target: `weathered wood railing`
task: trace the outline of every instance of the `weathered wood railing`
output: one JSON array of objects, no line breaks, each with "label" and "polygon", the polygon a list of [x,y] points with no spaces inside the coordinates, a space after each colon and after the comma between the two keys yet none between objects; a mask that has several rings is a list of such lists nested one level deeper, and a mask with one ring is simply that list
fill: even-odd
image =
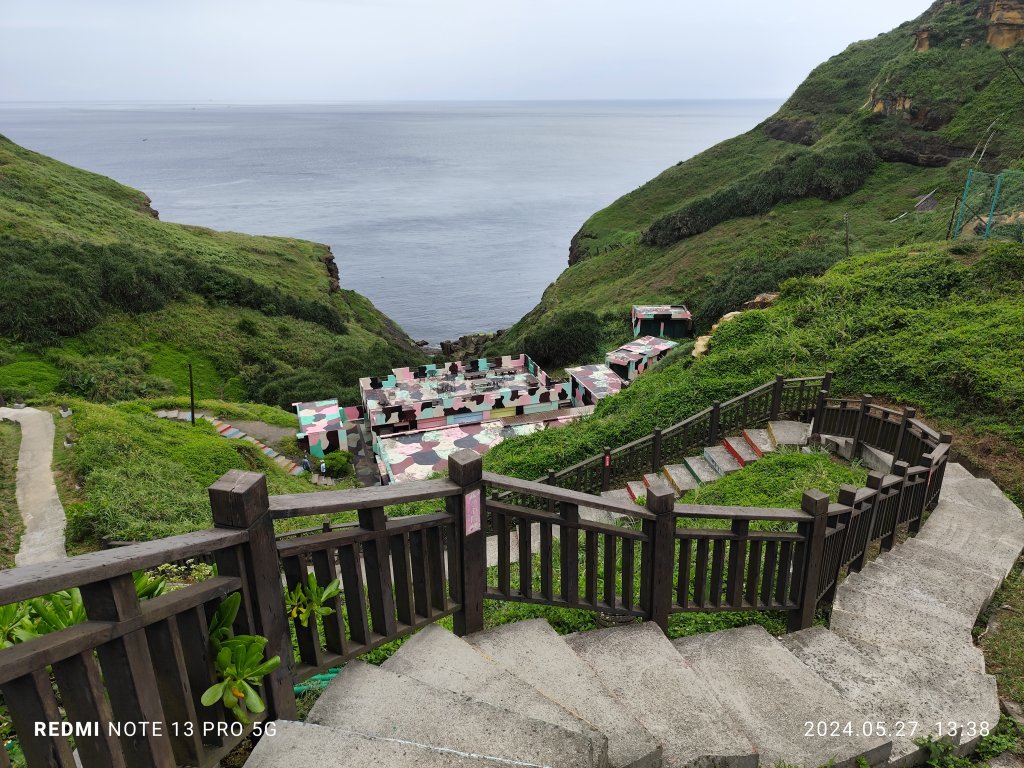
[{"label": "weathered wood railing", "polygon": [[725,402],[719,402],[665,429],[660,429],[617,448],[606,448],[603,454],[594,456],[539,480],[563,488],[596,494],[638,478],[646,473],[658,471],[664,465],[679,462],[741,428],[752,428],[783,417],[809,421],[814,416],[820,390],[829,391],[833,374],[827,372],[824,376],[788,379],[780,374],[772,381]]},{"label": "weathered wood railing", "polygon": [[[225,727],[232,719],[220,706],[204,707],[198,699],[215,678],[207,624],[222,597],[237,590],[243,597],[235,631],[267,636],[267,655],[280,655],[284,663],[263,682],[269,718],[295,717],[293,685],[450,614],[459,635],[482,629],[485,599],[582,609],[654,621],[665,628],[672,613],[700,611],[777,611],[786,613],[791,630],[810,625],[819,606],[832,600],[843,570],[860,570],[873,543],[891,549],[899,526],[916,532],[926,510],[938,502],[950,441],[914,418],[914,412],[882,408],[869,400],[835,400],[819,388],[811,401],[806,381],[780,387],[776,382],[652,437],[649,448],[664,457],[688,442],[680,435],[714,422],[716,437],[785,412],[814,417],[814,432],[838,436],[895,455],[890,472],[872,472],[865,488],[842,487],[835,504],[819,491],[805,491],[801,509],[764,509],[677,504],[669,490],[650,489],[645,508],[560,486],[483,473],[481,457],[467,450],[449,457],[449,478],[375,488],[268,497],[263,475],[231,471],[209,489],[215,529],[0,572],[0,606],[78,586],[84,599],[88,621],[0,651],[0,687],[30,766],[74,766],[70,740],[59,723],[99,723],[96,733],[77,733],[73,743],[84,766],[212,765],[240,739]],[[137,600],[131,573],[200,555],[213,555],[217,576],[146,602]],[[336,577],[343,587],[328,616],[312,619],[307,628],[287,615],[284,594],[313,573],[321,587]],[[332,514],[356,510],[358,523],[328,530],[317,526],[275,538],[274,520]],[[388,506],[436,499],[437,512],[388,520]],[[625,516],[626,525],[594,522],[585,510],[602,510]],[[495,568],[487,567],[488,533],[497,554]],[[55,723],[54,730],[37,731],[36,722]],[[110,724],[133,732],[112,735]],[[726,528],[707,524],[708,520],[729,521]]]}]

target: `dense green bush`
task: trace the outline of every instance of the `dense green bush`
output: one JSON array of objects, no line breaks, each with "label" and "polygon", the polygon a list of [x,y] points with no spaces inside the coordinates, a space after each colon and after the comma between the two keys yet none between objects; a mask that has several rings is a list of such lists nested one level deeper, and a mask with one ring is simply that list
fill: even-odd
[{"label": "dense green bush", "polygon": [[340,478],[348,476],[352,471],[352,457],[351,453],[345,450],[338,450],[327,454],[324,458],[328,476],[335,478]]},{"label": "dense green bush", "polygon": [[542,367],[557,367],[572,363],[585,361],[598,352],[601,325],[597,315],[589,311],[569,311],[556,314],[530,331],[524,338],[524,352]]},{"label": "dense green bush", "polygon": [[763,170],[751,174],[730,185],[692,201],[655,221],[642,236],[645,245],[666,246],[688,237],[705,232],[720,223],[733,218],[763,214],[777,204],[807,197],[815,197],[828,201],[847,196],[861,187],[875,168],[876,158],[870,146],[864,141],[848,141],[821,149],[809,150],[801,148],[788,153]]}]

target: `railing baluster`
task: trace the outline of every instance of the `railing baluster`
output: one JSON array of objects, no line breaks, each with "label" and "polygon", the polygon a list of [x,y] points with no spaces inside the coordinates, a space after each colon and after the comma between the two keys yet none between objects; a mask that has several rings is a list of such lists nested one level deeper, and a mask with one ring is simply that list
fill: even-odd
[{"label": "railing baluster", "polygon": [[441,539],[441,529],[437,527],[430,527],[425,532],[427,549],[429,556],[428,578],[429,592],[432,605],[436,612],[442,612],[448,609],[445,593],[444,552]]},{"label": "railing baluster", "polygon": [[425,531],[411,531],[410,536],[410,557],[412,570],[414,601],[417,615],[429,620],[434,614],[429,592],[429,564],[430,556],[425,543]]},{"label": "railing baluster", "polygon": [[373,539],[364,543],[362,549],[366,573],[368,602],[370,606],[371,623],[374,633],[388,637],[396,631],[395,605],[386,531],[387,516],[382,506],[358,510],[360,528],[377,534]]},{"label": "railing baluster", "polygon": [[360,555],[356,544],[339,547],[338,551],[348,623],[349,635],[354,643],[365,645],[370,643],[369,621],[366,607],[365,588],[363,582],[363,572]]},{"label": "railing baluster", "polygon": [[598,541],[598,534],[594,531],[588,530],[585,534],[585,602],[597,608]]},{"label": "railing baluster", "polygon": [[633,610],[635,603],[635,583],[634,540],[630,538],[622,538],[622,564],[621,591],[623,607],[628,610]]},{"label": "railing baluster", "polygon": [[[20,746],[29,766],[54,766],[58,768],[74,768],[75,764],[68,739],[61,736],[37,736],[34,729],[37,722],[58,722],[62,720],[50,683],[49,676],[45,670],[35,670],[0,686],[9,710],[11,720],[18,735]],[[173,756],[165,765],[173,766]]]},{"label": "railing baluster", "polygon": [[749,531],[749,520],[737,519],[732,522],[732,532],[734,537],[730,542],[727,594],[727,604],[731,607],[738,609],[742,607],[746,553],[746,541]]},{"label": "railing baluster", "polygon": [[544,600],[550,601],[554,600],[553,577],[553,538],[552,525],[548,523],[540,523],[540,570],[541,594]]},{"label": "railing baluster", "polygon": [[519,594],[524,597],[530,598],[533,594],[532,541],[532,526],[529,520],[520,520],[518,527],[519,561]]},{"label": "railing baluster", "polygon": [[711,579],[710,588],[711,592],[710,597],[712,606],[721,608],[723,591],[723,576],[725,553],[725,541],[721,539],[714,539],[713,544]]},{"label": "railing baluster", "polygon": [[699,607],[704,608],[706,605],[706,594],[708,575],[707,567],[708,565],[708,551],[709,539],[699,538],[696,542],[696,568],[694,578],[694,604]]},{"label": "railing baluster", "polygon": [[563,522],[560,529],[561,563],[561,583],[562,599],[570,605],[577,605],[579,601],[579,513],[577,504],[560,503],[560,514]]},{"label": "railing baluster", "polygon": [[[416,611],[413,573],[411,563],[411,552],[410,533],[404,532],[390,537],[390,551],[394,583],[397,621],[409,626],[415,623],[415,615]],[[325,620],[325,632],[328,624]]]},{"label": "railing baluster", "polygon": [[690,595],[692,563],[692,540],[688,538],[680,539],[679,549],[676,594],[676,604],[684,609],[690,607]]},{"label": "railing baluster", "polygon": [[765,543],[766,554],[762,580],[761,583],[761,602],[765,609],[769,609],[772,607],[771,603],[772,593],[776,577],[776,566],[778,558],[779,541],[770,541]]},{"label": "railing baluster", "polygon": [[225,711],[221,703],[217,702],[211,707],[204,706],[201,702],[201,696],[206,689],[216,681],[216,675],[212,653],[209,643],[209,630],[205,606],[199,606],[176,616],[182,647],[182,651],[193,699],[193,706],[198,714],[197,727],[202,736],[203,743],[216,747],[224,742],[217,732],[216,723],[225,719]]},{"label": "railing baluster", "polygon": [[[301,661],[306,664],[315,667],[321,666],[323,659],[323,653],[320,644],[316,615],[309,617],[306,627],[302,625],[299,616],[294,617],[292,622],[296,637]],[[297,586],[306,587],[309,569],[305,555],[284,558],[283,568],[286,579],[286,585],[289,590],[294,590]]]},{"label": "railing baluster", "polygon": [[498,591],[505,595],[511,595],[510,579],[511,545],[510,525],[506,515],[495,510],[493,516],[496,536],[498,560],[497,567]]},{"label": "railing baluster", "polygon": [[[196,723],[198,718],[190,685],[176,618],[172,617],[145,628],[162,701],[169,724]],[[175,728],[169,725],[165,727],[171,740],[173,752],[178,763],[185,765],[197,765],[204,752],[199,731],[194,730],[190,733],[186,727]],[[82,683],[91,684],[95,693],[102,697],[103,693],[97,670],[93,669],[96,680]],[[80,722],[96,721],[89,712],[73,715],[69,709],[69,716]],[[76,738],[76,744],[82,752],[83,744]],[[103,743],[102,750],[105,754],[109,745]]]},{"label": "railing baluster", "polygon": [[759,594],[758,590],[761,572],[761,562],[763,543],[760,539],[750,542],[750,552],[747,581],[745,594],[747,603],[756,610],[759,605]]},{"label": "railing baluster", "polygon": [[617,602],[616,576],[618,571],[616,544],[616,537],[606,532],[603,536],[603,597],[605,605],[610,609],[615,609]]},{"label": "railing baluster", "polygon": [[[126,764],[117,737],[110,732],[109,726],[113,718],[103,685],[101,674],[92,652],[86,651],[52,665],[53,673],[59,689],[68,721],[72,723],[97,723],[100,731],[93,735],[77,735],[75,741],[76,747],[84,768],[123,768]],[[181,722],[196,722],[195,713],[191,698],[187,701],[190,706],[192,718]],[[188,757],[197,761],[202,754],[202,746],[199,742],[197,753]],[[168,715],[181,717],[183,713],[169,711]],[[181,755],[176,755],[180,761],[185,762]],[[1,744],[0,751],[4,751]]]}]

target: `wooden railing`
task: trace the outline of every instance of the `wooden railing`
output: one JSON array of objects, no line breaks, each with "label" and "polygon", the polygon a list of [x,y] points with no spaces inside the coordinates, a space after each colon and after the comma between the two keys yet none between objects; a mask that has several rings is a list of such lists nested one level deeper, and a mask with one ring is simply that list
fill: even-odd
[{"label": "wooden railing", "polygon": [[[84,766],[213,765],[241,739],[222,707],[203,707],[198,697],[215,681],[208,622],[222,597],[237,590],[243,597],[235,631],[268,637],[267,655],[280,655],[284,663],[263,682],[268,718],[295,717],[293,685],[448,615],[460,636],[483,629],[485,599],[581,609],[653,621],[665,628],[673,612],[777,611],[786,613],[791,631],[811,625],[818,607],[831,601],[844,570],[860,570],[874,542],[883,550],[893,547],[899,526],[916,532],[927,509],[937,504],[950,441],[914,418],[914,411],[887,409],[865,400],[830,400],[822,387],[811,393],[806,379],[767,385],[655,435],[646,443],[653,456],[670,457],[689,450],[688,429],[706,440],[786,413],[814,418],[814,432],[835,435],[894,455],[891,471],[871,473],[866,488],[843,487],[835,504],[819,491],[806,490],[800,510],[677,505],[670,490],[651,488],[644,508],[553,484],[484,473],[480,456],[466,450],[449,457],[449,478],[386,487],[269,497],[263,475],[232,470],[210,488],[214,529],[0,572],[0,606],[74,587],[82,589],[88,621],[0,651],[0,688],[30,766],[74,766],[70,739],[59,730],[59,723],[100,723],[98,734],[76,734],[73,743]],[[155,599],[138,601],[131,573],[198,556],[213,556],[218,575]],[[321,586],[337,577],[342,588],[331,613],[304,626],[287,615],[283,594],[313,573]],[[274,520],[331,514],[356,510],[359,523],[329,530],[316,526],[275,538]],[[436,513],[388,519],[390,505],[436,499]],[[621,515],[617,524],[595,522],[588,509]],[[487,535],[498,555],[494,568],[487,566]],[[111,724],[135,728],[133,735],[110,735]],[[617,456],[647,456],[645,448],[627,448]],[[38,733],[36,722],[54,723],[57,730]],[[159,732],[140,730],[142,722],[163,724]]]},{"label": "wooden railing", "polygon": [[833,374],[827,372],[824,376],[788,379],[780,374],[772,381],[723,403],[715,402],[711,407],[665,429],[657,429],[652,433],[617,448],[605,448],[604,452],[537,480],[563,488],[594,494],[618,487],[669,464],[676,463],[740,429],[757,427],[783,417],[809,422],[814,415],[821,389],[828,392]]}]

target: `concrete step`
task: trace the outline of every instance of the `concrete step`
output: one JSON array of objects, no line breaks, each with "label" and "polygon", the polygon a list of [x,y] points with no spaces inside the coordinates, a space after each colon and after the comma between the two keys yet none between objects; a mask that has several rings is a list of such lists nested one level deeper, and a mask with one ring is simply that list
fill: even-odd
[{"label": "concrete step", "polygon": [[859,451],[859,458],[869,470],[887,473],[892,471],[894,459],[893,455],[867,445],[861,444]]},{"label": "concrete step", "polygon": [[680,496],[697,487],[698,483],[685,465],[679,464],[666,465],[663,469],[663,473],[666,477],[671,487],[675,489],[676,493]]},{"label": "concrete step", "polygon": [[648,623],[580,633],[565,638],[568,644],[595,672],[604,685],[662,745],[664,766],[715,766],[719,768],[757,768],[758,757],[754,747],[734,722],[711,688],[682,658],[657,626]]},{"label": "concrete step", "polygon": [[991,524],[974,517],[970,519],[936,521],[935,526],[929,521],[915,539],[915,547],[926,547],[959,557],[975,568],[1003,580],[1008,575],[1024,546],[1024,530],[1015,528],[1010,530],[999,524]]},{"label": "concrete step", "polygon": [[837,591],[834,606],[851,612],[872,615],[897,613],[901,619],[912,617],[922,622],[926,619],[939,622],[945,622],[969,633],[974,625],[978,613],[948,606],[927,595],[894,586],[886,586],[873,581],[867,576],[854,573],[845,579]]},{"label": "concrete step", "polygon": [[626,489],[631,499],[635,501],[642,497],[646,497],[647,487],[643,481],[628,481]]},{"label": "concrete step", "polygon": [[656,487],[664,489],[673,490],[665,477],[661,472],[645,474],[643,478],[644,485],[649,489],[653,487]]},{"label": "concrete step", "polygon": [[700,484],[711,482],[721,477],[708,462],[701,456],[695,456],[693,457],[687,457],[684,461],[685,465],[696,480]]},{"label": "concrete step", "polygon": [[798,447],[806,445],[810,435],[811,425],[789,420],[782,420],[778,421],[770,421],[767,428],[774,447],[783,446]]},{"label": "concrete step", "polygon": [[458,693],[499,708],[583,734],[607,751],[607,739],[590,726],[532,687],[486,658],[467,642],[433,623],[411,637],[382,665],[384,669],[413,678],[428,685]]},{"label": "concrete step", "polygon": [[901,620],[899,616],[886,616],[882,618],[855,613],[854,614],[834,607],[831,613],[830,630],[850,641],[886,649],[914,648],[917,653],[928,655],[942,663],[982,674],[985,670],[983,654],[960,629],[945,627],[936,622],[926,625]]},{"label": "concrete step", "polygon": [[741,468],[740,464],[725,447],[721,445],[706,447],[704,451],[704,458],[717,474],[722,475],[728,474],[737,471]]},{"label": "concrete step", "polygon": [[854,708],[865,715],[867,725],[857,722],[854,727],[872,734],[882,722],[887,738],[892,740],[891,766],[915,765],[923,763],[927,756],[914,742],[915,738],[940,735],[935,728],[936,723],[997,722],[998,701],[992,677],[937,664],[933,660],[902,652],[890,653],[853,644],[824,628],[817,626],[782,636],[779,641],[808,667],[825,680]]},{"label": "concrete step", "polygon": [[977,615],[986,606],[998,587],[1000,580],[989,575],[970,570],[966,566],[958,573],[951,573],[962,560],[952,558],[940,565],[932,565],[932,561],[915,560],[905,556],[901,558],[878,559],[867,564],[861,575],[888,586],[901,587],[927,595],[950,607],[963,605],[966,613]]},{"label": "concrete step", "polygon": [[853,459],[853,454],[854,442],[853,438],[833,435],[828,435],[822,434],[820,437],[822,446],[827,450],[849,460]]},{"label": "concrete step", "polygon": [[742,434],[744,439],[754,452],[760,457],[767,453],[772,452],[776,449],[771,440],[771,437],[767,429],[745,429]]},{"label": "concrete step", "polygon": [[604,755],[596,753],[594,743],[583,735],[447,691],[357,660],[347,663],[342,671],[326,688],[308,715],[307,722],[378,737],[394,738],[465,753],[487,755],[528,763],[569,768],[598,768]]},{"label": "concrete step", "polygon": [[[730,715],[756,747],[762,763],[767,766],[781,763],[815,768],[827,764],[840,768],[853,768],[861,757],[874,766],[887,762],[891,747],[890,740],[864,734],[859,724],[871,720],[866,712],[858,711],[823,679],[807,667],[759,625],[745,627],[682,638],[672,642],[686,663],[698,673],[728,709]],[[819,720],[857,723],[852,734],[839,733],[808,737],[806,723]]]},{"label": "concrete step", "polygon": [[723,445],[738,463],[742,466],[757,460],[758,456],[743,437],[729,437],[724,440]]},{"label": "concrete step", "polygon": [[878,571],[869,572],[865,570],[858,573],[851,573],[844,581],[839,589],[868,593],[899,609],[907,608],[950,620],[958,626],[963,626],[969,629],[973,626],[979,611],[973,595],[966,595],[958,590],[952,590],[948,598],[941,599],[919,588],[912,582],[886,583],[873,575]]},{"label": "concrete step", "polygon": [[997,485],[990,480],[974,478],[958,481],[948,485],[945,476],[944,479],[941,500],[955,506],[966,506],[992,513],[1012,522],[1017,521],[1024,523],[1020,509],[1009,499]]},{"label": "concrete step", "polygon": [[533,619],[504,625],[471,636],[466,639],[488,658],[606,735],[608,739],[609,766],[655,767],[661,765],[661,749],[659,744],[624,706],[622,702],[614,698],[599,680],[593,669],[577,656],[544,619]]},{"label": "concrete step", "polygon": [[277,768],[294,765],[307,765],[325,768],[351,768],[355,766],[378,766],[382,768],[509,768],[509,761],[440,750],[400,739],[379,739],[304,722],[276,721],[274,736],[262,738],[245,762],[246,768]]},{"label": "concrete step", "polygon": [[[579,509],[579,514],[581,518],[589,521],[609,524],[613,524],[624,515],[601,509],[591,508],[581,506]],[[601,493],[601,497],[632,504],[633,500],[627,489],[615,489],[617,490],[606,491]]]}]

